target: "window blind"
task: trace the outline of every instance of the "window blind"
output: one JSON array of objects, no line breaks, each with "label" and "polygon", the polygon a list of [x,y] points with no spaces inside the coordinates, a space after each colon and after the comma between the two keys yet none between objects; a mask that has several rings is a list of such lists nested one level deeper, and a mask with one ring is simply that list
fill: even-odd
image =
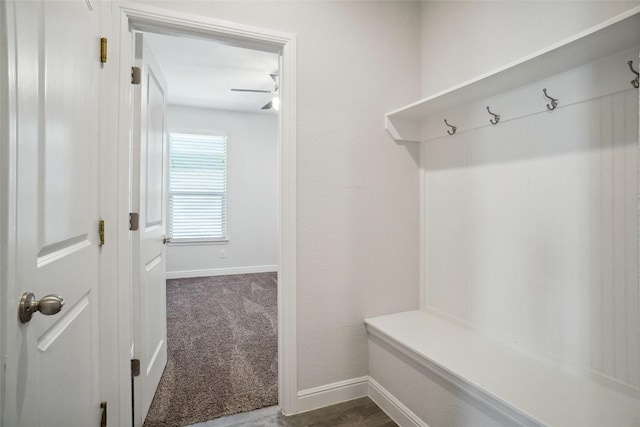
[{"label": "window blind", "polygon": [[179,133],[171,133],[169,144],[169,234],[174,242],[226,240],[226,188],[227,140],[225,136],[202,135]]}]

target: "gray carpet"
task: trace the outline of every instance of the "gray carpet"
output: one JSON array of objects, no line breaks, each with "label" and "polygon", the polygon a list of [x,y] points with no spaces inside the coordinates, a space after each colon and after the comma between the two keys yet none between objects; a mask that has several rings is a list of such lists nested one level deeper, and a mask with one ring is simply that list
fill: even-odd
[{"label": "gray carpet", "polygon": [[277,273],[262,273],[227,276],[167,280],[167,295],[168,362],[143,427],[173,427],[184,426],[224,416],[277,404]]}]

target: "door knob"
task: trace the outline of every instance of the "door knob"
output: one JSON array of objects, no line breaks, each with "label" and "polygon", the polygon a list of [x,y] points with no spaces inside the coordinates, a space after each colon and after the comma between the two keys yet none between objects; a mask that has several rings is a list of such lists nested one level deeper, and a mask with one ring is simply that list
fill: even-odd
[{"label": "door knob", "polygon": [[45,315],[54,315],[61,311],[64,305],[64,300],[61,296],[55,295],[47,295],[38,301],[35,298],[35,294],[26,291],[21,298],[19,306],[19,317],[22,323],[26,323],[30,321],[33,314],[38,311]]},{"label": "door knob", "polygon": [[170,242],[171,242],[171,238],[166,236],[167,235],[163,235],[162,238],[163,244],[167,245],[166,244]]}]

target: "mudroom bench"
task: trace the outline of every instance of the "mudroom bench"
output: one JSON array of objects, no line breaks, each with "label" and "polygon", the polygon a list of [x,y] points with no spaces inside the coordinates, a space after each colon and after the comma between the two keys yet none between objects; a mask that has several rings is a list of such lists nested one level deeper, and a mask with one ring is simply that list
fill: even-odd
[{"label": "mudroom bench", "polygon": [[640,47],[640,7],[636,7],[591,28],[506,65],[385,114],[385,127],[395,142],[420,144],[420,309],[366,319],[369,351],[369,396],[401,426],[460,427],[514,426],[609,427],[640,426],[640,317],[638,273],[638,151],[638,66]]},{"label": "mudroom bench", "polygon": [[562,366],[554,361],[499,342],[434,313],[418,310],[365,319],[369,340],[370,397],[402,426],[528,426],[640,426],[640,402],[636,391],[612,383],[606,384],[576,367]]}]

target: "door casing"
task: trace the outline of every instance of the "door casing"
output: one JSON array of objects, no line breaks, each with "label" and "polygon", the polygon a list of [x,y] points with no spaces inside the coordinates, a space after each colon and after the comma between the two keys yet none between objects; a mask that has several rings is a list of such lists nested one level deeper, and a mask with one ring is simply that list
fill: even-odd
[{"label": "door casing", "polygon": [[[14,185],[10,185],[9,181],[15,175],[11,170],[16,161],[15,150],[10,147],[9,141],[15,137],[15,123],[11,122],[10,117],[15,117],[15,111],[10,114],[10,109],[15,109],[15,88],[15,67],[15,54],[14,47],[8,41],[9,35],[13,30],[12,22],[8,16],[11,12],[11,6],[6,2],[0,2],[0,208],[0,251],[0,302],[4,308],[10,292],[15,293],[14,288],[10,283],[15,283],[14,276],[14,268],[10,268],[11,263],[8,257],[9,253],[8,248],[15,243],[9,230],[15,229],[15,216],[11,213],[16,209],[9,209],[11,201],[11,207],[15,207],[15,190]],[[4,360],[0,360],[0,413],[4,414],[5,388],[5,377]],[[0,359],[5,353],[5,333],[4,316],[0,314]],[[0,416],[0,427],[3,423],[3,417]]]},{"label": "door casing", "polygon": [[281,54],[280,87],[281,107],[279,117],[279,216],[278,323],[279,407],[285,415],[297,412],[296,284],[296,57],[296,41],[294,35],[141,5],[125,3],[113,3],[114,29],[112,38],[117,39],[112,45],[117,46],[117,100],[113,97],[109,111],[117,115],[117,143],[113,144],[111,157],[116,158],[117,216],[117,267],[113,282],[108,284],[117,290],[111,297],[112,307],[117,307],[117,313],[112,311],[113,328],[117,329],[117,343],[113,351],[118,364],[117,375],[112,375],[112,389],[117,389],[117,409],[111,413],[121,426],[129,425],[132,419],[130,369],[132,334],[131,292],[133,284],[131,278],[129,216],[129,172],[132,159],[131,146],[132,115],[131,62],[133,51],[132,30],[209,38],[232,45]]}]

